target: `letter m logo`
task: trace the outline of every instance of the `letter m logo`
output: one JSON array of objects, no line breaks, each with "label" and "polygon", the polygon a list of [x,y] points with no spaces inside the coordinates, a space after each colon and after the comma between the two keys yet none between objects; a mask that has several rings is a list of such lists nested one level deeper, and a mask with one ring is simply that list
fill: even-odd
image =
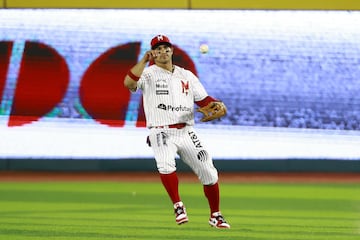
[{"label": "letter m logo", "polygon": [[188,80],[185,84],[183,81],[181,81],[182,85],[182,93],[186,93],[184,94],[188,95],[189,88],[189,84]]}]

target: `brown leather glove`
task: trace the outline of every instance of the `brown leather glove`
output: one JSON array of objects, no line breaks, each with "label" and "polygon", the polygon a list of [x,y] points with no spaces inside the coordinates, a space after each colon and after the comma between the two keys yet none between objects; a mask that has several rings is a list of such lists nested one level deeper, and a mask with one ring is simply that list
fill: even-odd
[{"label": "brown leather glove", "polygon": [[224,103],[220,101],[215,101],[211,102],[207,105],[203,107],[197,109],[197,112],[199,112],[203,113],[203,118],[200,120],[203,122],[207,122],[212,120],[221,118],[222,116],[226,115],[227,111],[227,109]]}]

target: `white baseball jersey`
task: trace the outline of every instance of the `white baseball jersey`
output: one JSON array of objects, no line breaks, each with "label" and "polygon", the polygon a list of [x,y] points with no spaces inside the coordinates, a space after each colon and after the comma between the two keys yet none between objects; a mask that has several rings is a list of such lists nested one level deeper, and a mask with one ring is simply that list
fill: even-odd
[{"label": "white baseball jersey", "polygon": [[194,125],[194,101],[199,101],[204,99],[208,94],[196,76],[190,71],[180,67],[175,66],[173,73],[155,65],[152,65],[144,70],[137,84],[137,88],[142,90],[144,101],[144,109],[148,127],[168,125],[179,123],[187,123],[187,125]]},{"label": "white baseball jersey", "polygon": [[[194,101],[202,101],[208,94],[198,79],[191,71],[175,66],[173,73],[155,65],[152,65],[144,70],[137,84],[137,88],[142,90],[144,101],[144,109],[147,122],[147,126],[150,130],[149,138],[156,160],[158,171],[163,174],[167,174],[176,171],[176,163],[175,158],[177,154],[194,171],[204,185],[210,185],[216,183],[218,179],[218,173],[213,164],[212,158],[205,148],[202,142],[193,128],[194,122]],[[178,123],[185,123],[188,125],[182,129],[170,128],[155,128]]]}]

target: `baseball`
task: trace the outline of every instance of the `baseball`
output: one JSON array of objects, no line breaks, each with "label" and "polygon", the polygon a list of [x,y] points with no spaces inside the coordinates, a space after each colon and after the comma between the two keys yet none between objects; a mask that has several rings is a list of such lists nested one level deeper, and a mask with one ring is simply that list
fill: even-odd
[{"label": "baseball", "polygon": [[200,52],[204,54],[206,54],[209,50],[209,48],[207,44],[201,44],[199,50],[200,48]]}]

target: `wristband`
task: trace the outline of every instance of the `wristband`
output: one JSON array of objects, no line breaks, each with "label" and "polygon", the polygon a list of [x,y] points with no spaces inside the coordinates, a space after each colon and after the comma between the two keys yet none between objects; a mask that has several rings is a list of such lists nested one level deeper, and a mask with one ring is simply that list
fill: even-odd
[{"label": "wristband", "polygon": [[204,107],[210,103],[211,102],[213,102],[220,101],[210,96],[206,96],[208,97],[205,97],[203,100],[194,102],[200,107]]},{"label": "wristband", "polygon": [[128,72],[128,76],[135,81],[137,81],[141,78],[138,76],[134,75],[131,71],[130,69]]}]

